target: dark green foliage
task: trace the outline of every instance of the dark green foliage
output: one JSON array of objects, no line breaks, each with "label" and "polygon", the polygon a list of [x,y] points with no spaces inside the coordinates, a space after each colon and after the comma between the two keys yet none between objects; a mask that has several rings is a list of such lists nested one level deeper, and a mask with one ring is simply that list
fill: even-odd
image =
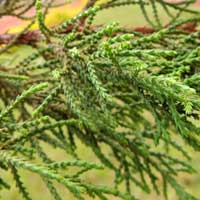
[{"label": "dark green foliage", "polygon": [[[47,27],[44,21],[45,16],[42,12],[42,5],[41,0],[36,1],[37,18],[41,32],[44,36],[42,41],[36,45],[37,53],[26,58],[13,68],[3,64],[0,67],[0,168],[4,170],[10,170],[24,199],[31,199],[25,185],[22,181],[18,169],[27,170],[40,175],[53,197],[57,200],[62,199],[54,185],[54,181],[61,183],[79,200],[86,199],[85,194],[104,200],[109,199],[109,195],[114,195],[126,200],[137,200],[131,187],[132,183],[139,187],[145,192],[150,193],[152,189],[167,198],[167,186],[171,186],[176,192],[180,200],[198,200],[187,192],[178,184],[177,175],[180,172],[194,173],[195,171],[188,162],[172,156],[166,151],[158,151],[155,147],[160,144],[165,144],[168,149],[175,149],[184,155],[186,160],[190,160],[190,156],[184,148],[173,139],[179,137],[196,150],[200,151],[200,128],[199,124],[200,108],[200,74],[199,66],[200,62],[199,31],[193,32],[179,27],[191,22],[199,24],[200,20],[200,14],[187,7],[195,1],[184,1],[180,3],[168,3],[162,0],[139,1],[123,1],[113,0],[95,7],[92,1],[88,3],[87,7],[83,12],[55,28]],[[110,7],[122,6],[129,4],[139,5],[146,19],[154,28],[154,32],[150,34],[140,33],[121,27],[116,23],[98,27],[92,25],[93,19],[97,12]],[[105,167],[115,172],[116,177],[115,182],[115,189],[110,187],[95,185],[86,182],[80,178],[82,174],[93,169],[99,170]],[[76,151],[77,139],[91,149],[99,160],[101,165],[80,160]],[[73,157],[75,161],[55,161],[48,155],[48,151],[42,146],[42,142],[48,143],[52,148],[60,148]],[[158,13],[158,5],[161,5],[172,21],[164,29]],[[178,19],[183,11],[194,15],[187,19]],[[67,173],[66,168],[75,167],[81,168],[75,174]],[[102,144],[106,145],[112,153],[112,157],[102,150]],[[0,188],[9,188],[8,184],[0,177]],[[147,6],[152,7],[154,19],[148,16]],[[119,190],[118,186],[122,183],[127,187],[125,192]],[[163,187],[159,186],[158,180],[163,178]],[[174,8],[178,13],[171,12]]]}]

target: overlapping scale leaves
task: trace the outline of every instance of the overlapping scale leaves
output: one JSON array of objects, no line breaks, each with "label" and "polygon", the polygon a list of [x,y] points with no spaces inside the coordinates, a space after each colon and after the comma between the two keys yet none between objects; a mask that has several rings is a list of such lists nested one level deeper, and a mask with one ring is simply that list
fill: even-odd
[{"label": "overlapping scale leaves", "polygon": [[[185,1],[181,3],[167,3],[163,1],[110,1],[104,4],[90,7],[75,17],[54,28],[47,27],[44,21],[41,2],[36,0],[37,17],[44,40],[38,45],[36,53],[24,59],[13,68],[6,66],[0,66],[0,97],[1,102],[0,123],[0,169],[11,172],[18,188],[24,198],[28,200],[32,199],[19,173],[20,169],[39,174],[54,198],[58,200],[62,199],[54,184],[55,181],[61,183],[73,194],[76,199],[87,199],[84,194],[104,200],[109,199],[110,194],[126,200],[137,199],[132,188],[132,183],[149,194],[153,190],[167,198],[167,189],[168,185],[174,189],[181,200],[197,199],[186,192],[178,182],[176,177],[179,172],[195,173],[195,171],[188,162],[172,156],[168,152],[156,149],[160,144],[166,144],[169,149],[174,149],[182,153],[186,160],[190,160],[190,156],[182,145],[175,141],[174,138],[181,138],[195,150],[200,151],[200,128],[199,124],[200,106],[200,74],[199,66],[200,62],[199,31],[192,32],[180,28],[181,26],[192,22],[198,25],[200,21],[200,17],[186,6],[193,1]],[[155,32],[148,34],[144,34],[121,27],[116,23],[112,23],[96,27],[92,24],[94,16],[103,9],[128,4],[135,4],[139,5],[148,21],[155,27]],[[115,188],[88,183],[81,178],[82,174],[92,169],[99,170],[107,168],[113,171],[116,176],[114,181]],[[100,164],[80,160],[76,152],[78,139],[91,149],[98,159]],[[48,151],[42,146],[43,142],[47,143],[53,148],[63,149],[67,154],[73,157],[73,161],[57,161],[51,158]],[[162,28],[157,9],[158,4],[162,5],[165,10],[173,20],[169,26]],[[176,21],[180,13],[175,15],[170,14],[170,9],[177,9],[181,12],[190,12],[195,15],[188,19]],[[155,21],[151,22],[146,11],[146,6],[153,6]],[[9,184],[0,176],[0,188],[9,188]],[[74,166],[81,169],[74,174],[68,173],[67,169]],[[117,187],[123,183],[126,187],[126,191],[122,191]],[[109,152],[105,152],[102,148],[102,143],[108,147]],[[159,187],[161,177],[163,186]]]}]

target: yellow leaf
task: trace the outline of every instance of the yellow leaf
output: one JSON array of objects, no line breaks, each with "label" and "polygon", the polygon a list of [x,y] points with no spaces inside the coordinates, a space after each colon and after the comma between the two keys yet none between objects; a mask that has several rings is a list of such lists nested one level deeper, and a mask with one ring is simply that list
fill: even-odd
[{"label": "yellow leaf", "polygon": [[[80,12],[82,12],[81,11],[87,2],[87,0],[80,0],[80,1],[76,3],[72,3],[61,7],[53,8],[50,9],[49,12],[46,17],[45,22],[48,27],[50,27],[61,23],[71,18]],[[8,33],[16,33],[21,31],[31,22],[23,21],[21,25],[22,26],[14,27],[8,31],[10,32]],[[36,23],[31,26],[30,30],[34,30],[39,28],[38,25],[37,21]]]}]

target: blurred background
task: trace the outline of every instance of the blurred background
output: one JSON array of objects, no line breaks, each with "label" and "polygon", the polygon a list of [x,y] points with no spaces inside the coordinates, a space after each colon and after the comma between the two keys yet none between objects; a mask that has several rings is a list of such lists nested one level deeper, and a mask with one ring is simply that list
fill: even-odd
[{"label": "blurred background", "polygon": [[[123,25],[131,27],[146,26],[147,24],[140,10],[137,6],[124,6],[124,7],[108,9],[101,12],[96,16],[94,23],[97,24],[102,24],[109,23],[113,21],[116,21]],[[57,24],[75,15],[82,10],[82,9],[87,2],[87,0],[76,0],[68,4],[60,7],[52,8],[46,18],[46,23],[50,26]],[[200,153],[196,152],[186,145],[185,149],[190,152],[192,159],[192,164],[198,173],[193,175],[182,173],[177,177],[189,192],[200,198]],[[34,199],[53,200],[45,186],[37,175],[23,172],[24,182],[28,185],[28,189]],[[16,33],[23,29],[27,24],[28,22],[12,16],[0,17],[0,34],[7,33]],[[108,170],[104,170],[102,171],[95,171],[87,173],[84,177],[87,181],[97,184],[105,184],[109,186],[113,186],[112,179],[113,181],[114,174]],[[15,58],[13,62],[17,63],[25,57],[33,53],[35,50],[31,47],[23,45],[23,46],[14,47],[12,50],[12,54],[0,55],[0,65],[2,60]],[[5,200],[23,200],[17,189],[14,182],[12,182],[12,178],[9,173],[2,175],[11,183],[13,183],[10,191],[3,190],[0,194],[0,199]],[[141,200],[162,200],[163,198],[158,196],[154,191],[151,195],[146,194],[133,184],[132,189],[133,193]],[[86,160],[94,162],[98,162],[92,151],[80,143],[78,146],[78,152],[81,156],[80,157]],[[47,146],[44,147],[49,149],[49,153],[52,158],[56,158],[58,160],[69,160],[72,158],[66,156],[64,152],[56,150],[56,151]],[[72,196],[65,188],[58,184],[58,190],[66,200],[75,200]],[[169,200],[178,200],[174,192],[171,187],[169,190]],[[162,9],[160,9],[160,15],[165,24],[169,18],[162,13]],[[200,0],[198,0],[194,6],[194,9],[200,10]],[[32,9],[25,14],[28,16],[32,16],[36,12]],[[37,24],[34,24],[30,29],[37,29]],[[16,49],[20,49],[20,54],[17,53]],[[169,152],[172,154],[176,154],[176,152]],[[117,200],[115,196],[114,198],[110,200]],[[150,8],[148,13],[151,13]],[[179,137],[174,139],[179,140]],[[107,151],[106,146],[104,151]],[[181,139],[179,143],[182,143]]]}]

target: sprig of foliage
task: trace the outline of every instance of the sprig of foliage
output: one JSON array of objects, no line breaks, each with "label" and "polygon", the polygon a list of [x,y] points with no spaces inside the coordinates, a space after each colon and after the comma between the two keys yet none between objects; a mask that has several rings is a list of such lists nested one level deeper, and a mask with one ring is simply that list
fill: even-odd
[{"label": "sprig of foliage", "polygon": [[[181,200],[196,200],[198,199],[184,191],[176,179],[178,172],[194,173],[195,171],[188,162],[172,156],[164,150],[160,150],[160,145],[165,144],[170,149],[174,149],[182,154],[186,159],[191,160],[184,146],[175,141],[173,137],[179,137],[196,150],[200,151],[200,130],[199,123],[200,111],[199,66],[200,59],[199,50],[199,33],[182,29],[180,27],[192,22],[199,25],[200,19],[199,14],[187,7],[194,1],[184,1],[177,3],[168,3],[164,1],[120,1],[116,0],[97,5],[93,2],[89,2],[85,9],[78,15],[56,27],[46,27],[42,10],[42,1],[36,0],[36,11],[41,33],[46,35],[36,47],[37,52],[25,58],[13,67],[8,66],[6,62],[0,66],[0,166],[2,170],[10,169],[19,190],[25,199],[31,199],[19,172],[20,168],[40,175],[53,197],[58,200],[62,198],[56,189],[54,181],[61,183],[73,194],[76,199],[98,198],[102,200],[109,199],[109,194],[127,200],[137,199],[130,187],[133,183],[147,193],[153,189],[158,195],[162,191],[166,200],[168,184],[174,189]],[[120,27],[117,23],[96,27],[92,25],[94,17],[101,10],[112,7],[127,5],[128,4],[139,5],[146,19],[156,29],[150,34],[143,34]],[[104,167],[109,169],[115,173],[115,188],[87,183],[80,175],[93,169],[100,169]],[[102,165],[81,160],[76,152],[78,140],[91,149]],[[73,160],[58,161],[53,159],[47,149],[43,145],[43,141],[52,147],[64,150],[66,154],[72,156]],[[159,17],[158,6],[160,4],[172,20],[168,27],[162,28],[162,23]],[[183,11],[195,15],[187,19],[177,19]],[[0,181],[0,188],[10,188],[1,174]],[[148,6],[152,7],[155,20],[149,18],[146,8]],[[71,167],[81,168],[73,174],[66,170]],[[122,182],[127,190],[123,193],[118,187]],[[106,153],[102,148],[102,143],[110,149]],[[163,180],[163,188],[158,185],[161,176]],[[177,9],[179,13],[172,14],[170,9]]]}]

